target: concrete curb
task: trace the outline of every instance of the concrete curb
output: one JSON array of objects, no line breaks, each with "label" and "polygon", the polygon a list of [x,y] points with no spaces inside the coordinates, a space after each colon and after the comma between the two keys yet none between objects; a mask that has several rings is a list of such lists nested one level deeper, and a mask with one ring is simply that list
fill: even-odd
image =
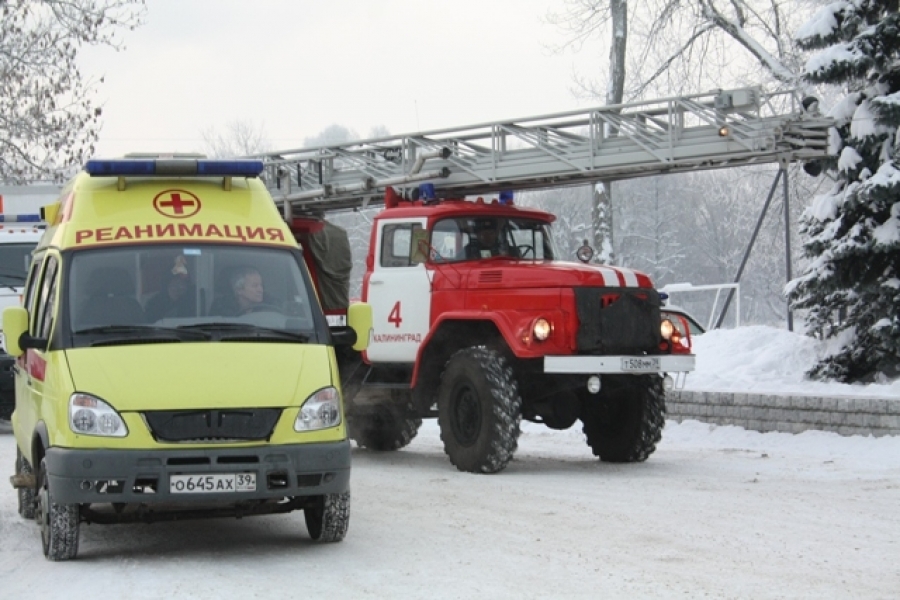
[{"label": "concrete curb", "polygon": [[869,435],[873,436],[900,435],[900,399],[853,397],[824,397],[818,396],[751,394],[734,392],[690,391],[683,390],[669,392],[667,396],[667,417],[680,422],[686,418],[722,425],[734,425],[761,432],[774,431],[797,433],[808,430],[820,430],[836,432],[842,435]]}]

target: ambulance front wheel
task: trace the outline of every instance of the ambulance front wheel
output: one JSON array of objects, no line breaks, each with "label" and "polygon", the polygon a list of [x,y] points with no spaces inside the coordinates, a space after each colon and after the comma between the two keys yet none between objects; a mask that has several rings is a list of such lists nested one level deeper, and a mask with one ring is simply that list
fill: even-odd
[{"label": "ambulance front wheel", "polygon": [[349,527],[350,507],[350,490],[342,493],[333,493],[315,497],[312,505],[304,508],[304,514],[307,527],[310,536],[314,541],[322,543],[343,541]]},{"label": "ambulance front wheel", "polygon": [[80,517],[78,504],[61,504],[56,502],[49,484],[49,478],[47,474],[47,460],[43,459],[40,466],[40,482],[35,517],[40,527],[44,554],[49,560],[58,561],[74,559],[78,551]]}]

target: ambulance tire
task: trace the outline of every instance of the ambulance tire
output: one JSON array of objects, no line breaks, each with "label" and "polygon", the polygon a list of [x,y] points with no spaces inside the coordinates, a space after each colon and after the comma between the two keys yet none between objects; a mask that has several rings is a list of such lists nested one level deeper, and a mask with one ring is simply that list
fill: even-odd
[{"label": "ambulance tire", "polygon": [[377,405],[372,409],[361,414],[348,417],[349,436],[356,442],[359,447],[375,451],[395,451],[407,446],[416,436],[422,423],[422,419],[404,417],[387,405]]},{"label": "ambulance tire", "polygon": [[[18,499],[18,511],[21,517],[30,520],[35,518],[35,505],[36,495],[34,487],[17,487]],[[15,466],[15,473],[19,475],[34,475],[33,469],[29,462],[25,459],[18,447]]]},{"label": "ambulance tire", "polygon": [[639,376],[603,376],[603,387],[598,395],[585,394],[582,415],[583,431],[594,455],[604,462],[625,463],[645,461],[656,449],[656,444],[660,441],[665,421],[665,397],[661,378],[657,375],[647,375]]},{"label": "ambulance tire", "polygon": [[35,517],[41,529],[42,542],[44,555],[51,561],[60,561],[74,559],[78,553],[80,516],[78,504],[59,504],[54,500],[47,473],[47,461],[42,459],[40,469],[40,486]]},{"label": "ambulance tire", "polygon": [[495,473],[504,469],[510,461],[516,449],[520,430],[522,402],[513,370],[508,361],[500,352],[483,346],[461,349],[451,356],[442,375],[438,396],[438,423],[445,452],[459,471],[478,473]]},{"label": "ambulance tire", "polygon": [[320,543],[339,542],[343,540],[348,530],[350,513],[350,490],[342,493],[333,493],[315,497],[313,506],[304,509],[305,520],[310,537],[316,542]]}]

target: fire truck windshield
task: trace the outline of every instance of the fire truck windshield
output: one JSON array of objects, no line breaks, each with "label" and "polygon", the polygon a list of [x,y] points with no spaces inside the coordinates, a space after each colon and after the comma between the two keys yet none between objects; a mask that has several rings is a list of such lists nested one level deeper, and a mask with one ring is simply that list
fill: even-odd
[{"label": "fire truck windshield", "polygon": [[432,231],[431,246],[437,254],[437,260],[445,262],[476,260],[497,257],[537,260],[552,260],[556,255],[549,229],[549,224],[541,220],[482,215],[478,216],[448,218],[437,222]]}]

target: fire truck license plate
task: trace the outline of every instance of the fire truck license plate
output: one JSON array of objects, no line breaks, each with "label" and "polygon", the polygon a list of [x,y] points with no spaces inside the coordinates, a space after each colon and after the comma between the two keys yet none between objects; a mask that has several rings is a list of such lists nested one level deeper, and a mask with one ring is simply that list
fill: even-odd
[{"label": "fire truck license plate", "polygon": [[211,493],[256,491],[256,473],[233,473],[228,474],[182,475],[171,475],[170,480],[170,493]]},{"label": "fire truck license plate", "polygon": [[660,362],[658,357],[629,357],[627,358],[622,358],[621,365],[623,371],[633,372],[658,371],[660,367]]}]

